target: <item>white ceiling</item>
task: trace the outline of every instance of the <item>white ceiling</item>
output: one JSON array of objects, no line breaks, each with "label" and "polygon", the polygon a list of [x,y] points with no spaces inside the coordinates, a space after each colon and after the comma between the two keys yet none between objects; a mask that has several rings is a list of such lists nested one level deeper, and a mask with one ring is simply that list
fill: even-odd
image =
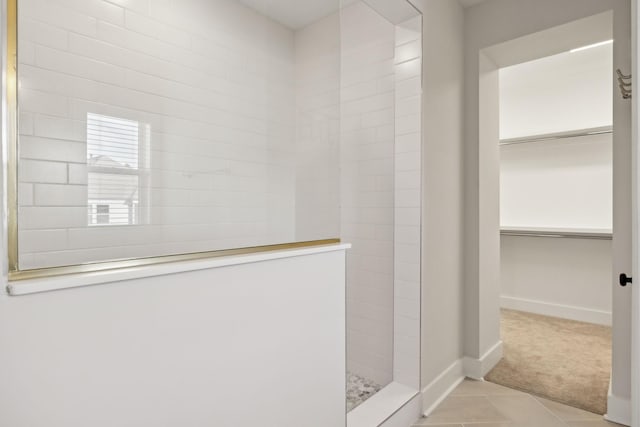
[{"label": "white ceiling", "polygon": [[[296,30],[303,28],[314,22],[339,10],[340,6],[345,7],[355,0],[238,0],[243,4],[291,29]],[[363,0],[369,6],[394,24],[401,22],[418,14],[417,10],[407,1],[391,0]]]},{"label": "white ceiling", "polygon": [[276,21],[291,29],[296,30],[304,27],[338,10],[340,4],[340,0],[238,0],[243,4]]},{"label": "white ceiling", "polygon": [[486,0],[458,0],[460,4],[464,7],[471,7],[484,1]]}]

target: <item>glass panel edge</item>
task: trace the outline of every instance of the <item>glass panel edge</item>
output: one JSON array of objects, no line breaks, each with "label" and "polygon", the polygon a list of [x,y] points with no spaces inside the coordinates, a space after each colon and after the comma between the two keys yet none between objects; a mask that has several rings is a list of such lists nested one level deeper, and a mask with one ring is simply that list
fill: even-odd
[{"label": "glass panel edge", "polygon": [[109,271],[155,265],[168,263],[189,261],[230,256],[247,255],[265,252],[295,249],[336,244],[342,241],[338,238],[330,238],[330,239],[296,242],[250,247],[191,253],[121,260],[95,263],[27,270],[17,270],[9,272],[9,282],[15,282],[23,280],[78,274]]},{"label": "glass panel edge", "polygon": [[17,0],[6,0],[6,71],[6,106],[7,110],[6,119],[6,152],[7,156],[6,169],[7,187],[6,185],[7,228],[8,269],[10,273],[18,270],[18,221],[17,178],[18,174],[17,155],[17,134],[18,124],[17,89],[18,85],[17,72]]}]

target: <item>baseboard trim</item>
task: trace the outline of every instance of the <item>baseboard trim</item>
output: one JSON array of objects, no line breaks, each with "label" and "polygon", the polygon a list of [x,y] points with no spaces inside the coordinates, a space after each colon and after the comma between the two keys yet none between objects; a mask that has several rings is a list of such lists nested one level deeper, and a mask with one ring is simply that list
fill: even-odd
[{"label": "baseboard trim", "polygon": [[500,296],[500,304],[502,308],[517,310],[538,314],[585,322],[604,325],[611,326],[612,322],[612,316],[611,312],[603,311],[580,307],[558,304],[523,298],[508,296]]},{"label": "baseboard trim", "polygon": [[607,400],[607,413],[603,416],[606,420],[631,427],[631,402],[629,398],[622,398],[613,394],[611,388],[611,384],[610,382]]},{"label": "baseboard trim", "polygon": [[423,414],[428,417],[434,409],[466,378],[464,374],[463,359],[457,360],[447,368],[422,390],[422,400]]},{"label": "baseboard trim", "polygon": [[485,375],[499,362],[503,355],[503,342],[500,340],[492,346],[481,358],[476,359],[464,356],[463,361],[463,369],[466,377],[477,380],[482,380]]}]

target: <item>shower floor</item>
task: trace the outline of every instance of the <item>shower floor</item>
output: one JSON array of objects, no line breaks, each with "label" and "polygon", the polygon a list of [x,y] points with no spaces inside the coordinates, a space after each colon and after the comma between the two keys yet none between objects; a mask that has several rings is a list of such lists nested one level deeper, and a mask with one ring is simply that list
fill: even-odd
[{"label": "shower floor", "polygon": [[365,401],[379,391],[383,387],[373,381],[358,375],[348,372],[347,373],[347,413]]}]

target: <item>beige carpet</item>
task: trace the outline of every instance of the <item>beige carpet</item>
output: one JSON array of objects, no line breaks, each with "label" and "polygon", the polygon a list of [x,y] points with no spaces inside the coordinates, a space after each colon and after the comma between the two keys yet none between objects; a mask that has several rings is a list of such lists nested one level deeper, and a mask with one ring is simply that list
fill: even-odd
[{"label": "beige carpet", "polygon": [[603,326],[509,310],[502,310],[501,332],[504,345],[504,357],[484,379],[498,384],[517,389],[552,400],[599,414],[606,413],[606,400],[610,376],[611,360],[611,328]]}]

